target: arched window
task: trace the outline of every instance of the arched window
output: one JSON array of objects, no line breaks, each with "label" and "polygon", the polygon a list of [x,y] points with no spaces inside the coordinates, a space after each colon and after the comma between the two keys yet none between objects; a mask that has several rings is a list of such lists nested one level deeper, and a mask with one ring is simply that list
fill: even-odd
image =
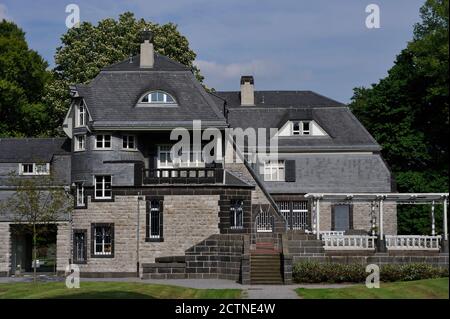
[{"label": "arched window", "polygon": [[176,102],[174,98],[169,94],[163,91],[152,91],[143,95],[140,99],[138,103],[141,104],[176,104]]}]

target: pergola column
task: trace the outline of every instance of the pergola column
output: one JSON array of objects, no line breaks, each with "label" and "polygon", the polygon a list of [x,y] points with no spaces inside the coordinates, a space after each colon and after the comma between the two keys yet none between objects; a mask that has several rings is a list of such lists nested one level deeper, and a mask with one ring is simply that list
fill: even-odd
[{"label": "pergola column", "polygon": [[317,198],[316,203],[316,232],[317,240],[320,240],[320,200],[321,199]]},{"label": "pergola column", "polygon": [[431,235],[434,236],[436,235],[435,226],[435,202],[433,199],[431,207]]},{"label": "pergola column", "polygon": [[448,245],[448,227],[447,212],[448,196],[443,196],[443,238],[441,242],[441,251],[445,253],[447,253],[449,252]]},{"label": "pergola column", "polygon": [[384,229],[383,225],[384,221],[384,212],[383,210],[384,196],[379,196],[379,228],[377,244],[377,251],[380,252],[386,252],[387,250],[384,237]]}]

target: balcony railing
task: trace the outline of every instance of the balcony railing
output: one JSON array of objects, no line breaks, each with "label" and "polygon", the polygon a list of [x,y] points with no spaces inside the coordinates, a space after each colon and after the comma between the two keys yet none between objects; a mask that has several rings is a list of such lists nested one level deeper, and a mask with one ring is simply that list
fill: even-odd
[{"label": "balcony railing", "polygon": [[375,250],[375,243],[376,237],[367,235],[352,235],[332,234],[327,235],[322,235],[322,240],[324,244],[324,249],[327,250]]},{"label": "balcony railing", "polygon": [[223,182],[223,168],[159,168],[157,169],[143,169],[143,185],[166,184],[214,184]]}]

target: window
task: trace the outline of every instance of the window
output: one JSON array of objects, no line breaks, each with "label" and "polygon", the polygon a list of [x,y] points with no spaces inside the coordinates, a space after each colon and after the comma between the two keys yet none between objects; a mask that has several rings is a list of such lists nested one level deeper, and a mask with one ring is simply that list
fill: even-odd
[{"label": "window", "polygon": [[20,175],[49,175],[50,173],[50,164],[48,163],[42,163],[44,164],[36,163],[23,163],[19,165],[19,171]]},{"label": "window", "polygon": [[333,205],[332,208],[332,223],[331,227],[333,231],[346,231],[353,228],[353,218],[352,205],[339,204],[337,205]]},{"label": "window", "polygon": [[86,135],[75,135],[75,151],[83,151],[85,150],[86,140]]},{"label": "window", "polygon": [[310,121],[295,121],[294,123],[293,121],[292,134],[293,135],[310,135],[311,131],[310,126],[311,128]]},{"label": "window", "polygon": [[162,237],[163,224],[162,213],[163,205],[163,201],[158,199],[147,200],[146,228],[146,241],[162,241],[163,235]]},{"label": "window", "polygon": [[111,135],[103,135],[99,134],[101,135],[96,135],[96,148],[99,149],[107,149],[111,148]]},{"label": "window", "polygon": [[112,177],[107,175],[103,175],[105,176],[95,176],[95,199],[111,199],[112,197]]},{"label": "window", "polygon": [[195,152],[191,147],[190,152],[188,157],[187,155],[187,161],[183,161],[183,157],[180,149],[179,157],[174,160],[171,155],[171,145],[158,145],[158,168],[173,168],[176,166],[184,168],[187,167],[203,167],[206,165],[202,159],[202,151]]},{"label": "window", "polygon": [[86,263],[87,259],[87,231],[85,230],[74,230],[73,235],[73,259],[74,263]]},{"label": "window", "polygon": [[284,181],[285,179],[285,163],[282,159],[277,161],[266,161],[264,164],[264,180],[267,181]]},{"label": "window", "polygon": [[83,100],[81,100],[79,105],[76,108],[76,126],[78,127],[85,126],[86,124],[86,110],[84,105]]},{"label": "window", "polygon": [[113,257],[114,228],[114,224],[92,224],[92,257]]},{"label": "window", "polygon": [[243,200],[233,200],[231,201],[230,210],[230,225],[231,229],[242,229],[243,227]]},{"label": "window", "polygon": [[279,208],[281,213],[285,219],[287,223],[288,228],[295,230],[306,230],[309,228],[308,219],[308,201],[281,201],[276,203]]},{"label": "window", "polygon": [[123,142],[122,147],[123,149],[132,150],[136,150],[136,140],[135,136],[131,135],[125,135],[121,138],[123,138]]},{"label": "window", "polygon": [[153,92],[146,93],[139,101],[139,103],[146,104],[176,104],[175,100],[172,96],[165,92],[161,91],[151,91]]},{"label": "window", "polygon": [[82,183],[77,183],[76,186],[76,207],[85,207],[84,187]]}]

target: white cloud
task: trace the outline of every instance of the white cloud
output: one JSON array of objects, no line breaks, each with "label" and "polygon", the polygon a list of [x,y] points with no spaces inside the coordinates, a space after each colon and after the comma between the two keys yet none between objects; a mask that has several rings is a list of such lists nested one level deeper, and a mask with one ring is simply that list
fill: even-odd
[{"label": "white cloud", "polygon": [[0,3],[0,21],[4,20],[3,19],[7,20],[11,20],[10,17],[8,17],[6,13],[7,13],[7,9],[6,6]]},{"label": "white cloud", "polygon": [[238,78],[242,75],[252,75],[265,76],[272,73],[277,71],[278,67],[269,61],[265,60],[253,60],[248,62],[238,63],[222,64],[212,61],[197,60],[193,63],[202,70],[201,71],[207,78],[211,77],[224,80],[234,78]]}]

